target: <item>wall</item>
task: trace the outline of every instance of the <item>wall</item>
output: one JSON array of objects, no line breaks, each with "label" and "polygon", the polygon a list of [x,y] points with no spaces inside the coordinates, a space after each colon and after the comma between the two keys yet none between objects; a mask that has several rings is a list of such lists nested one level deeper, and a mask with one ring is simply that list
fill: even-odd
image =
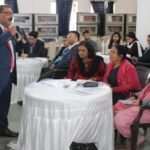
[{"label": "wall", "polygon": [[150,10],[149,5],[150,7],[150,0],[144,0],[144,2],[141,0],[137,0],[138,4],[137,2],[137,30],[136,34],[138,38],[143,46],[143,47],[147,46],[147,44],[146,39],[148,34],[150,34],[150,23],[149,18]]},{"label": "wall", "polygon": [[91,5],[90,0],[77,0],[78,2],[78,12],[90,12],[91,10]]},{"label": "wall", "polygon": [[50,11],[50,0],[18,0],[19,12],[22,13],[49,13]]},{"label": "wall", "polygon": [[134,13],[133,14],[137,12],[137,0],[116,0],[115,3],[115,13],[124,13],[129,14],[132,13],[130,14]]}]

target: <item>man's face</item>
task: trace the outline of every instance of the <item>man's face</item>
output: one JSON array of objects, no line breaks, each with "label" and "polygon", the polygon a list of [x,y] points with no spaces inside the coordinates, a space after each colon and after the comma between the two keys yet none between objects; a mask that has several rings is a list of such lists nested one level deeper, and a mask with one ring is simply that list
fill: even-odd
[{"label": "man's face", "polygon": [[31,45],[34,45],[36,42],[36,38],[32,37],[34,36],[30,36],[29,35],[28,40]]},{"label": "man's face", "polygon": [[90,38],[90,34],[88,33],[84,33],[83,36],[85,40],[89,40]]},{"label": "man's face", "polygon": [[67,36],[68,45],[72,45],[77,42],[77,38],[75,34],[73,33],[69,33]]},{"label": "man's face", "polygon": [[12,17],[12,12],[11,8],[5,7],[4,8],[2,12],[0,12],[0,22],[3,26],[8,27],[11,25]]}]

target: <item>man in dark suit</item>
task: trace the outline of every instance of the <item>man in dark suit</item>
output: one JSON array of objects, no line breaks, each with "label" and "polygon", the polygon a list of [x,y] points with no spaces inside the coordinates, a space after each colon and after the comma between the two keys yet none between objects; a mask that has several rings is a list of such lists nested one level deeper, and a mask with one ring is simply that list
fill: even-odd
[{"label": "man in dark suit", "polygon": [[14,39],[14,37],[16,33],[16,26],[9,26],[11,25],[12,15],[12,11],[10,6],[8,5],[0,5],[0,136],[17,137],[18,135],[18,133],[14,132],[9,129],[8,128],[8,119],[7,117],[9,109],[11,97],[12,82],[16,83],[16,79],[15,58]]},{"label": "man in dark suit", "polygon": [[44,47],[44,43],[43,41],[38,39],[38,32],[34,31],[31,31],[29,34],[28,41],[25,45],[29,47],[28,51],[24,51],[24,54],[20,55],[24,57],[24,56],[27,57],[43,57],[43,53],[45,52],[42,52],[46,49]]},{"label": "man in dark suit", "polygon": [[[45,78],[63,78],[67,73],[68,68],[69,70],[69,66],[72,60],[77,54],[79,44],[80,34],[76,31],[70,31],[67,36],[68,47],[63,50],[62,56],[58,59],[52,62],[52,63],[49,68],[49,71],[48,71],[40,76],[39,80],[37,81],[39,81]],[[59,75],[58,76],[58,77],[55,76]]]}]

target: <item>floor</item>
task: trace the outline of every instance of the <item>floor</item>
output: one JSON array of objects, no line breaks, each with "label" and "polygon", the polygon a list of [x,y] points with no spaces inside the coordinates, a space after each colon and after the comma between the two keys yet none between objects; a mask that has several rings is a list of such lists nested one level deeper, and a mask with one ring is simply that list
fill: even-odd
[{"label": "floor", "polygon": [[[19,131],[20,122],[22,110],[22,107],[17,104],[13,104],[13,106],[12,104],[10,108],[9,119],[9,125],[10,129],[14,130],[15,131]],[[18,140],[15,138],[4,138],[0,137],[0,150],[11,150],[11,149],[7,147],[7,144],[11,141],[13,140],[15,142]],[[150,128],[148,131],[147,138],[146,136],[147,141],[145,143],[141,144],[139,148],[136,150],[150,150]],[[117,148],[116,150],[122,150],[118,148]]]}]

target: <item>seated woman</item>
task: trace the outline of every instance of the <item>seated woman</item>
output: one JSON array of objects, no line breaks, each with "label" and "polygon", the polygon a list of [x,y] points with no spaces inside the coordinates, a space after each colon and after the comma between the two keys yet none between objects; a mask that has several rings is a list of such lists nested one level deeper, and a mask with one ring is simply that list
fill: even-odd
[{"label": "seated woman", "polygon": [[127,35],[127,43],[128,53],[131,58],[132,61],[136,61],[137,59],[143,55],[143,50],[142,46],[141,46],[139,41],[137,39],[135,35],[135,33],[131,32],[130,31]]},{"label": "seated woman", "polygon": [[107,83],[112,87],[113,95],[113,104],[114,104],[120,99],[126,99],[130,96],[130,92],[133,90],[137,91],[141,89],[140,81],[139,81],[137,73],[135,68],[126,58],[127,49],[125,46],[119,45],[115,45],[117,46],[113,46],[110,52],[110,62],[107,67],[106,72],[104,76],[103,81]]},{"label": "seated woman", "polygon": [[[139,105],[140,101],[145,100],[150,100],[150,81],[145,88],[143,90],[139,96],[136,100],[132,100],[132,104],[130,106],[126,107],[123,108],[119,110],[116,114],[114,118],[115,124],[116,127],[119,132],[126,138],[130,138],[131,136],[131,132],[130,127],[133,122],[133,121],[136,117],[139,111]],[[150,123],[150,110],[145,110],[143,113],[143,114],[140,120],[141,123]],[[145,140],[145,137],[139,133],[138,140],[138,144],[139,144]]]},{"label": "seated woman", "polygon": [[105,65],[102,57],[98,56],[96,56],[94,47],[93,47],[89,41],[84,41],[80,42],[77,55],[72,61],[69,68],[68,75],[67,77],[71,79],[87,79],[92,80],[101,81],[105,72]]},{"label": "seated woman", "polygon": [[119,45],[121,41],[121,36],[119,32],[114,32],[111,37],[108,47],[108,49],[111,49],[114,45],[118,44]]}]

